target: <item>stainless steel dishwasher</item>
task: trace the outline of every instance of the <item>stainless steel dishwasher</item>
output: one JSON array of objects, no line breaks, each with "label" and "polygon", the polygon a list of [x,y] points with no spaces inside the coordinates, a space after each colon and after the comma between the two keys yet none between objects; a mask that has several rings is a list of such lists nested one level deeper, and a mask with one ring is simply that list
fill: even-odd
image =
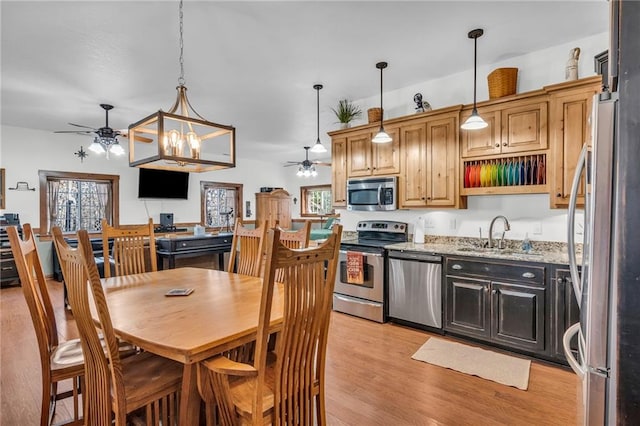
[{"label": "stainless steel dishwasher", "polygon": [[388,288],[389,294],[389,310],[388,315],[391,320],[395,319],[412,323],[416,325],[442,329],[442,256],[417,252],[397,250],[389,250],[388,254],[389,270]]}]

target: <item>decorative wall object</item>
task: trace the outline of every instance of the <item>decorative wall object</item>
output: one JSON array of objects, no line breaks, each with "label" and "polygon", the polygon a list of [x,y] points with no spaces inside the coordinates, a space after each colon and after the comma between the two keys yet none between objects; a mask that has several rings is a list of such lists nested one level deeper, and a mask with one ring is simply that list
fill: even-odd
[{"label": "decorative wall object", "polygon": [[74,155],[78,156],[80,159],[82,163],[84,159],[84,158],[88,157],[88,153],[83,150],[83,146],[81,146],[80,150],[75,152]]},{"label": "decorative wall object", "polygon": [[567,62],[565,72],[565,80],[578,80],[578,64],[580,52],[580,47],[576,47],[570,50],[570,56]]}]

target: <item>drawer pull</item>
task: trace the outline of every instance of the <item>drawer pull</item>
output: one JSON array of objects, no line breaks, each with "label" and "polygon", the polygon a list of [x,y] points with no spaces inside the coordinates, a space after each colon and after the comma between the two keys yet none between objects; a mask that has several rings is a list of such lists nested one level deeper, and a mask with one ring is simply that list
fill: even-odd
[{"label": "drawer pull", "polygon": [[535,278],[535,274],[531,272],[526,272],[522,274],[522,277],[527,278]]},{"label": "drawer pull", "polygon": [[453,264],[451,268],[455,270],[460,270],[464,268],[459,264]]},{"label": "drawer pull", "polygon": [[0,269],[4,271],[8,270],[12,270],[15,268],[11,267],[3,267]]}]

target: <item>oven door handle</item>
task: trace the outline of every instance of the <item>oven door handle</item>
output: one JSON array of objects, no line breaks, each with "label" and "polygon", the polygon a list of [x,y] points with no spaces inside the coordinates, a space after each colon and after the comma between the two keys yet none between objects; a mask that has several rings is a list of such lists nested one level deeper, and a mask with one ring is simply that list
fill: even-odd
[{"label": "oven door handle", "polygon": [[[359,253],[363,255],[364,256],[381,257],[384,255],[377,253],[359,252],[356,251],[355,253]],[[346,255],[348,251],[346,250],[340,250],[339,252],[340,254],[344,254]],[[354,252],[353,250],[352,252]]]}]

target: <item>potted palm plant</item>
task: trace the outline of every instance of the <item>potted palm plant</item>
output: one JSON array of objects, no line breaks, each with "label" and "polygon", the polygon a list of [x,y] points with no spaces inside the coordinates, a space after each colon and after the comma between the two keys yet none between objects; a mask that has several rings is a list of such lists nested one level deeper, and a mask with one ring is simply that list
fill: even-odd
[{"label": "potted palm plant", "polygon": [[338,103],[337,109],[332,109],[336,116],[342,128],[346,128],[350,126],[350,122],[362,115],[362,112],[359,106],[346,99],[341,99]]}]

